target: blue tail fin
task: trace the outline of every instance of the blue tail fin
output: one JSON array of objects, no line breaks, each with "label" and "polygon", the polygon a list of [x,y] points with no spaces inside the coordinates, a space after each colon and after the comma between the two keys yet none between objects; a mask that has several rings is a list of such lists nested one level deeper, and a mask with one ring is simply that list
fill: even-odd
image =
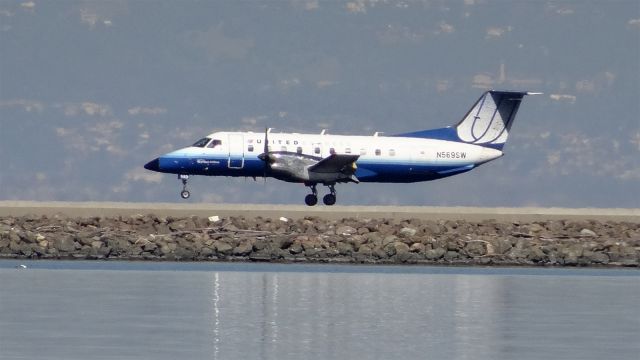
[{"label": "blue tail fin", "polygon": [[538,93],[507,91],[497,91],[491,90],[484,93],[456,126],[439,129],[422,131],[399,135],[399,136],[429,138],[461,142],[489,147],[501,150],[505,143],[521,102],[525,95],[532,95]]}]

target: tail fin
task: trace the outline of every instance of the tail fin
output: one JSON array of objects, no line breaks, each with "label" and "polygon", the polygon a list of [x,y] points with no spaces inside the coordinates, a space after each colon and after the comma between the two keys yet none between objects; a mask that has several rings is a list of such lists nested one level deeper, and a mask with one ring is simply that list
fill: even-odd
[{"label": "tail fin", "polygon": [[522,99],[526,95],[533,95],[541,93],[491,90],[483,94],[459,123],[452,127],[430,130],[426,130],[397,135],[398,136],[428,138],[469,143],[501,150],[506,142],[510,130]]},{"label": "tail fin", "polygon": [[516,115],[522,99],[526,95],[537,94],[528,92],[498,91],[491,90],[484,93],[459,123],[455,127],[458,138],[463,142],[501,149],[507,141],[508,135]]}]

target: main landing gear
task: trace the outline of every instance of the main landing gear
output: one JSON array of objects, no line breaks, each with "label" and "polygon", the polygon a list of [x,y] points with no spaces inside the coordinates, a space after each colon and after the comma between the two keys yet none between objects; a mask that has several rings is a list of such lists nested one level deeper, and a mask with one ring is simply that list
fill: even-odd
[{"label": "main landing gear", "polygon": [[[317,204],[318,200],[317,195],[316,183],[308,186],[311,188],[312,193],[307,195],[305,198],[305,204],[309,206],[313,206]],[[336,202],[337,196],[336,198],[336,193],[334,185],[328,185],[330,192],[323,197],[323,203],[328,206],[334,205]]]},{"label": "main landing gear", "polygon": [[181,180],[183,185],[183,189],[180,194],[183,199],[187,199],[190,197],[190,193],[187,189],[187,181],[189,177],[189,175],[184,174],[180,174],[177,178]]}]

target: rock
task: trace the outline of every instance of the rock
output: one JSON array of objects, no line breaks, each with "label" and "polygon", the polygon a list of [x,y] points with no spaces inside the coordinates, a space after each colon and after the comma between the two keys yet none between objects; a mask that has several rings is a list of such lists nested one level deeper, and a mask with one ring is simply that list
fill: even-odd
[{"label": "rock", "polygon": [[416,235],[417,230],[412,228],[407,227],[403,227],[399,232],[400,237],[408,238],[412,237]]},{"label": "rock", "polygon": [[218,216],[211,216],[207,218],[210,223],[215,223],[220,221],[220,217]]},{"label": "rock", "polygon": [[286,249],[292,245],[293,244],[293,240],[292,238],[288,236],[283,236],[285,237],[280,237],[275,240],[278,244],[278,248],[281,249]]},{"label": "rock", "polygon": [[349,236],[350,235],[357,233],[357,230],[354,228],[350,226],[339,226],[335,231],[337,235]]},{"label": "rock", "polygon": [[250,241],[245,241],[233,249],[233,255],[238,256],[245,256],[249,254],[253,251],[253,246]]},{"label": "rock", "polygon": [[[199,250],[198,252],[200,257],[203,258],[207,259],[211,257],[214,253],[213,249],[212,249],[208,247],[204,247],[200,249]],[[235,249],[234,250],[235,252]]]},{"label": "rock", "polygon": [[444,259],[450,261],[459,258],[460,254],[456,251],[448,251],[443,255]]},{"label": "rock", "polygon": [[174,231],[184,231],[193,230],[195,229],[195,225],[191,219],[183,219],[179,220],[173,221],[168,224],[169,228],[170,229]]},{"label": "rock", "polygon": [[159,247],[157,245],[156,243],[147,241],[142,247],[142,249],[146,252],[152,252]]},{"label": "rock", "polygon": [[484,241],[480,240],[474,240],[472,241],[468,241],[464,247],[464,251],[471,257],[473,257],[482,256],[486,254],[486,245]]},{"label": "rock", "polygon": [[589,229],[585,228],[580,231],[580,236],[585,237],[595,237],[598,235],[593,231]]},{"label": "rock", "polygon": [[610,259],[608,255],[604,253],[600,252],[594,252],[588,256],[588,259],[592,262],[596,264],[608,264]]},{"label": "rock", "polygon": [[387,245],[393,243],[397,240],[397,236],[393,235],[389,235],[385,237],[384,236],[382,243],[383,245]]},{"label": "rock", "polygon": [[196,254],[194,253],[192,249],[186,248],[177,248],[172,254],[168,254],[175,257],[175,259],[188,261],[193,260],[196,258]]},{"label": "rock", "polygon": [[440,225],[433,221],[429,220],[430,221],[425,221],[422,226],[421,229],[425,234],[430,235],[438,235],[444,232],[444,229]]},{"label": "rock", "polygon": [[381,246],[375,246],[372,250],[372,255],[379,259],[384,259],[388,258],[388,256],[386,250]]},{"label": "rock", "polygon": [[537,223],[533,223],[529,225],[529,233],[533,233],[536,234],[541,232],[545,230],[545,227]]},{"label": "rock", "polygon": [[303,252],[303,248],[300,242],[294,242],[289,248],[289,252],[294,255],[295,255],[299,254]]},{"label": "rock", "polygon": [[368,258],[372,256],[372,249],[368,244],[367,246],[366,244],[359,247],[357,253],[363,256]]},{"label": "rock", "polygon": [[339,242],[336,244],[336,248],[339,254],[345,256],[349,256],[352,254],[353,250],[353,248],[351,244],[343,242]]},{"label": "rock", "polygon": [[424,253],[426,247],[424,244],[420,243],[414,243],[410,246],[409,250],[410,252],[417,253]]},{"label": "rock", "polygon": [[493,250],[495,254],[505,254],[510,250],[512,246],[511,242],[507,239],[503,238],[495,238],[495,239],[488,240],[492,246]]},{"label": "rock", "polygon": [[288,249],[291,254],[295,254],[296,255],[304,253],[305,255],[310,256],[315,256],[320,248],[316,248],[315,244],[308,242],[301,243],[297,242],[296,242]]},{"label": "rock", "polygon": [[442,258],[447,251],[443,248],[439,247],[434,249],[428,250],[425,253],[425,258],[429,260],[436,260]]},{"label": "rock", "polygon": [[526,255],[526,259],[532,262],[538,263],[539,262],[543,262],[548,259],[546,255],[540,247],[536,246],[535,246],[528,249],[528,253]]},{"label": "rock", "polygon": [[72,237],[70,236],[64,236],[58,238],[54,240],[54,244],[55,248],[62,252],[71,252],[75,250],[75,243]]},{"label": "rock", "polygon": [[233,251],[233,246],[230,245],[225,242],[219,241],[217,241],[213,243],[213,245],[217,252],[221,254],[228,255]]}]

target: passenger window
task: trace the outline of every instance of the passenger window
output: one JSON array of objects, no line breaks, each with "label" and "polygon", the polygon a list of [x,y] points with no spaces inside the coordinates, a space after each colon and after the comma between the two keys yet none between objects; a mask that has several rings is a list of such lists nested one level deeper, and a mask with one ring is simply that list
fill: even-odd
[{"label": "passenger window", "polygon": [[287,147],[285,146],[281,146],[281,151],[286,152],[287,151]]},{"label": "passenger window", "polygon": [[297,154],[302,154],[303,150],[302,147],[298,146],[296,150]]},{"label": "passenger window", "polygon": [[207,147],[210,148],[215,148],[215,147],[220,145],[222,144],[221,140],[215,139],[212,141],[211,142]]},{"label": "passenger window", "polygon": [[330,148],[329,152],[331,153],[329,154],[335,154],[336,153],[334,148]]},{"label": "passenger window", "polygon": [[253,152],[254,150],[254,146],[252,145],[248,145],[248,152]]},{"label": "passenger window", "polygon": [[382,155],[381,154],[381,150],[380,149],[376,149],[375,151],[375,155],[378,156]]},{"label": "passenger window", "polygon": [[314,153],[316,154],[320,154],[320,149],[319,147],[315,147],[314,149]]},{"label": "passenger window", "polygon": [[395,156],[395,151],[394,149],[390,149],[389,151],[389,155],[391,156]]},{"label": "passenger window", "polygon": [[351,149],[349,148],[345,148],[345,154],[351,154]]},{"label": "passenger window", "polygon": [[360,155],[366,155],[366,149],[362,148],[361,150],[360,148]]},{"label": "passenger window", "polygon": [[196,147],[204,148],[211,139],[206,137],[197,141],[191,146]]}]

